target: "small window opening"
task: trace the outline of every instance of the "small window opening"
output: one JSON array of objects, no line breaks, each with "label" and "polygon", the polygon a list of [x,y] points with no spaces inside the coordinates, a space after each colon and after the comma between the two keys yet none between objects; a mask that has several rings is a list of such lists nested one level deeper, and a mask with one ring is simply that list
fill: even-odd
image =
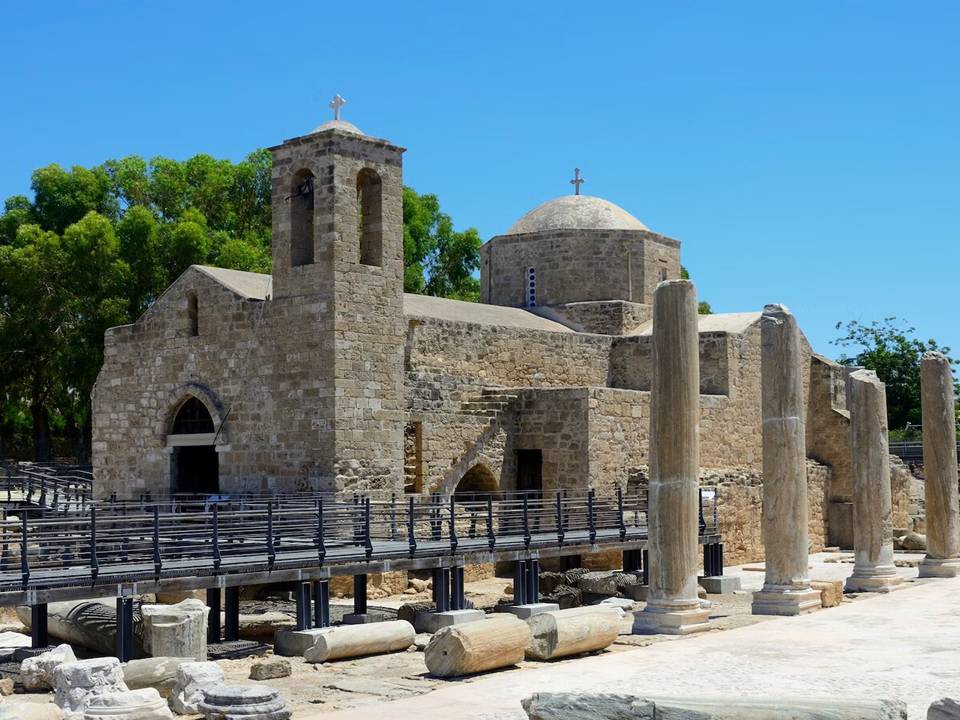
[{"label": "small window opening", "polygon": [[405,484],[404,489],[406,493],[423,493],[423,465],[422,442],[422,422],[416,421],[407,424],[405,428],[404,440],[405,444]]},{"label": "small window opening", "polygon": [[198,298],[195,292],[188,295],[188,307],[187,311],[188,319],[188,328],[190,336],[199,336],[199,317]]},{"label": "small window opening", "polygon": [[365,265],[382,266],[382,183],[379,175],[371,169],[365,168],[358,173],[357,180],[357,229],[360,247],[360,262]]},{"label": "small window opening", "polygon": [[290,253],[291,266],[297,266],[308,265],[314,263],[314,176],[310,171],[304,169],[295,174],[292,182],[289,200],[291,204],[290,208],[291,226]]},{"label": "small window opening", "polygon": [[528,267],[526,275],[526,303],[527,307],[536,307],[537,305],[536,271],[534,267]]}]

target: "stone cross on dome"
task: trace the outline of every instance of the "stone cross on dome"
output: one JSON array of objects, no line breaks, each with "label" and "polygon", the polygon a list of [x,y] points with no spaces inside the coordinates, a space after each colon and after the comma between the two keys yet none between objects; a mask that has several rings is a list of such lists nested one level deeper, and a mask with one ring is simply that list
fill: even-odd
[{"label": "stone cross on dome", "polygon": [[329,104],[329,106],[334,112],[334,120],[340,120],[340,113],[341,109],[347,102],[341,95],[337,94],[335,96]]},{"label": "stone cross on dome", "polygon": [[570,180],[569,183],[575,186],[575,195],[580,195],[580,185],[586,181],[581,177],[579,168],[575,168],[575,174],[574,179]]}]

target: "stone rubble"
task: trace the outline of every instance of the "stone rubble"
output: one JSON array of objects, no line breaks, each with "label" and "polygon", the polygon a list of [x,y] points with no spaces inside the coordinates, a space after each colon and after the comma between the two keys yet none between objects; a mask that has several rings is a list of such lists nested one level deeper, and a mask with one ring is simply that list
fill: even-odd
[{"label": "stone rubble", "polygon": [[169,699],[171,708],[177,713],[183,715],[199,713],[198,706],[204,697],[203,693],[206,688],[222,685],[225,680],[224,672],[215,662],[188,662],[180,664],[177,669],[176,683]]},{"label": "stone rubble", "polygon": [[89,702],[83,715],[83,720],[172,720],[172,714],[166,702],[154,688],[146,688],[132,691],[107,693],[92,698]]},{"label": "stone rubble", "polygon": [[292,714],[291,710],[280,696],[278,691],[268,686],[258,685],[254,686],[244,685],[225,685],[205,689],[203,700],[198,704],[199,711],[209,720],[289,720]]},{"label": "stone rubble", "polygon": [[53,674],[54,701],[63,711],[65,720],[82,720],[87,705],[95,698],[104,694],[129,691],[123,680],[123,671],[119,661],[115,656],[61,663],[56,667]]},{"label": "stone rubble", "polygon": [[191,657],[201,662],[207,659],[207,616],[209,609],[203,602],[194,598],[188,598],[174,605],[143,605],[141,609],[143,620],[143,640],[145,652],[155,657]]},{"label": "stone rubble", "polygon": [[53,688],[54,672],[58,666],[66,662],[73,662],[77,659],[70,645],[62,644],[52,650],[23,660],[20,667],[20,682],[26,690],[44,690]]},{"label": "stone rubble", "polygon": [[292,671],[290,661],[283,658],[275,657],[255,661],[251,666],[249,677],[250,679],[259,681],[280,678],[290,676]]},{"label": "stone rubble", "polygon": [[163,698],[169,697],[176,683],[177,670],[180,665],[187,662],[194,662],[193,658],[157,657],[136,659],[123,664],[124,683],[132,690],[148,688],[155,688]]}]

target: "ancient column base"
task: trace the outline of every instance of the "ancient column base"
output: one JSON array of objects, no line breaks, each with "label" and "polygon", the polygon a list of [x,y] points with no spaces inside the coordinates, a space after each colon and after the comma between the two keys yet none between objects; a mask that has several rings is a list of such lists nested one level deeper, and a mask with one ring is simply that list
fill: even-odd
[{"label": "ancient column base", "polygon": [[920,562],[918,569],[920,578],[950,578],[960,576],[960,558],[953,558],[941,559],[926,557]]},{"label": "ancient column base", "polygon": [[660,634],[685,635],[708,630],[712,627],[709,621],[709,610],[697,607],[689,609],[661,609],[648,605],[645,610],[634,613],[633,634]]},{"label": "ancient column base", "polygon": [[897,574],[893,568],[887,569],[873,568],[875,569],[858,570],[855,566],[853,574],[847,580],[844,587],[844,592],[889,592],[902,584],[903,578]]},{"label": "ancient column base", "polygon": [[801,589],[787,588],[769,588],[754,592],[751,611],[756,615],[766,615],[791,616],[805,614],[821,609],[821,591],[810,588]]}]

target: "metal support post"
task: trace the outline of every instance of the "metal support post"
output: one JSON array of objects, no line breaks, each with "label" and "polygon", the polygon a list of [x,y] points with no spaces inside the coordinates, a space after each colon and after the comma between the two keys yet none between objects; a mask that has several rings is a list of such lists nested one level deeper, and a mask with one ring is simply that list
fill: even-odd
[{"label": "metal support post", "polygon": [[207,644],[215,644],[221,642],[221,589],[217,587],[206,589],[206,603],[209,609],[207,627]]},{"label": "metal support post", "polygon": [[329,581],[325,580],[321,580],[313,582],[314,600],[314,626],[318,628],[326,627],[330,627],[330,608]]},{"label": "metal support post", "polygon": [[48,623],[48,607],[46,603],[36,604],[31,606],[31,647],[36,648],[42,648],[49,646]]},{"label": "metal support post", "polygon": [[642,563],[641,550],[636,549],[634,550],[627,550],[623,551],[623,568],[624,572],[636,572],[641,570]]},{"label": "metal support post", "polygon": [[464,589],[464,566],[451,567],[451,590],[450,605],[452,610],[461,610],[466,609],[466,605]]},{"label": "metal support post", "polygon": [[367,613],[367,574],[361,574],[353,576],[354,590],[354,613],[358,615],[362,615]]},{"label": "metal support post", "polygon": [[539,602],[539,561],[535,559],[531,559],[526,562],[527,568],[526,576],[525,600],[525,604],[535,603]]},{"label": "metal support post", "polygon": [[311,614],[311,603],[310,584],[307,582],[297,582],[295,589],[296,613],[296,630],[306,630],[311,628],[312,621]]},{"label": "metal support post", "polygon": [[240,586],[225,587],[224,604],[224,640],[230,642],[238,641],[240,638],[239,616],[240,612]]},{"label": "metal support post", "polygon": [[526,592],[527,561],[519,560],[514,562],[514,605],[522,605],[527,603]]},{"label": "metal support post", "polygon": [[118,597],[116,601],[116,655],[121,662],[127,662],[133,659],[133,598]]}]

